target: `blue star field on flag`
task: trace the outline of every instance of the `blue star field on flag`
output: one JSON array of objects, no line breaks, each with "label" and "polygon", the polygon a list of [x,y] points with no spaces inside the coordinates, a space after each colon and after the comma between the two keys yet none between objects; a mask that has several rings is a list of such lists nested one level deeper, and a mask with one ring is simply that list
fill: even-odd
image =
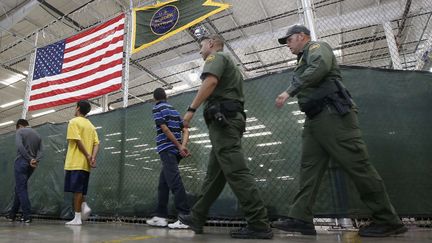
[{"label": "blue star field on flag", "polygon": [[38,48],[37,50],[33,80],[36,80],[43,77],[56,75],[61,73],[62,69],[63,61],[65,46],[65,40],[60,41],[42,48]]}]

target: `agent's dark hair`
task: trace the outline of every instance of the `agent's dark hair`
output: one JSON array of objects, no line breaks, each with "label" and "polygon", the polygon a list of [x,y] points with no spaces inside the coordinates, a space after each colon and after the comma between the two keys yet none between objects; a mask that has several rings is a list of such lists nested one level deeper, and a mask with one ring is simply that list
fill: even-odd
[{"label": "agent's dark hair", "polygon": [[90,105],[89,101],[85,100],[81,100],[77,102],[77,107],[78,107],[81,114],[85,116],[90,112],[91,108],[91,103]]},{"label": "agent's dark hair", "polygon": [[20,125],[25,127],[29,126],[29,124],[27,120],[25,119],[19,119],[18,121],[17,119],[16,128],[18,129]]},{"label": "agent's dark hair", "polygon": [[166,94],[164,89],[162,88],[156,88],[153,93],[153,95],[154,99],[158,101],[162,100],[166,100]]}]

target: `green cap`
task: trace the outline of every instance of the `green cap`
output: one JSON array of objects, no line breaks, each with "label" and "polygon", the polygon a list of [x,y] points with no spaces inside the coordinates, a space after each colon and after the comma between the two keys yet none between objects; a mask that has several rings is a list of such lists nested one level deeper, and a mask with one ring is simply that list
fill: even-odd
[{"label": "green cap", "polygon": [[294,34],[299,33],[303,33],[307,35],[310,35],[310,30],[306,27],[302,25],[294,25],[290,27],[289,28],[285,36],[278,39],[278,42],[281,44],[286,44],[287,38]]}]

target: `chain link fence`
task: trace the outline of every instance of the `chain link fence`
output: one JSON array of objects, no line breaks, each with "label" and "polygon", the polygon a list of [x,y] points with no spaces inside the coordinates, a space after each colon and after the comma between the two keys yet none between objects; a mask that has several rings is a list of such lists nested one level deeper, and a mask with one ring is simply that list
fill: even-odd
[{"label": "chain link fence", "polygon": [[348,65],[355,65],[407,70],[422,69],[425,59],[421,57],[427,52],[430,52],[430,44],[431,28],[429,23],[432,12],[432,3],[428,1],[342,1],[336,0],[334,1],[315,1],[314,6],[317,32],[320,39],[328,42],[335,49],[335,53],[339,58],[340,63]]},{"label": "chain link fence", "polygon": [[[432,116],[428,113],[432,76],[429,72],[387,71],[373,69],[343,67],[347,85],[361,109],[359,115],[365,139],[370,149],[371,160],[385,181],[390,198],[399,214],[408,219],[404,222],[428,225],[431,209],[429,174],[432,169],[428,158],[432,157],[428,142],[432,132],[431,126]],[[160,159],[155,150],[155,129],[151,111],[153,103],[147,102],[89,117],[97,128],[101,143],[98,167],[92,171],[87,200],[93,210],[93,220],[121,220],[139,222],[151,215],[156,206],[158,177],[160,172]],[[290,70],[245,81],[247,125],[243,140],[245,155],[272,220],[287,215],[290,203],[298,189],[301,143],[301,133],[304,116],[299,110],[294,100],[283,109],[279,110],[274,107],[274,95],[285,88]],[[57,124],[46,124],[36,128],[44,139],[44,159],[30,180],[29,189],[34,213],[45,217],[66,218],[71,216],[71,194],[63,194],[63,166],[67,145],[65,136],[67,123]],[[332,218],[356,218],[355,225],[361,224],[370,214],[359,198],[356,190],[349,178],[336,164],[331,164],[323,179],[315,208],[317,224],[338,226],[343,220],[336,221]],[[187,190],[189,203],[193,204],[205,176],[207,161],[211,147],[206,127],[199,110],[192,124],[189,147],[193,155],[182,160],[179,167]],[[0,210],[4,213],[11,207],[13,192],[14,133],[0,135],[2,166],[1,177],[4,181],[0,204]],[[230,189],[226,187],[211,209],[209,215],[209,225],[243,224],[240,206]],[[169,98],[169,102],[182,113],[190,103],[196,92],[187,92]],[[170,216],[175,217],[174,206],[170,203]],[[395,102],[400,102],[397,109],[393,109]],[[407,86],[416,88],[406,90]]]},{"label": "chain link fence", "polygon": [[[129,105],[140,103],[150,99],[149,94],[157,87],[166,87],[172,95],[196,89],[200,84],[199,75],[202,63],[199,53],[198,33],[218,33],[226,40],[226,51],[231,53],[247,79],[291,68],[296,65],[296,57],[290,53],[288,48],[279,45],[276,39],[284,34],[289,25],[305,22],[305,10],[301,1],[259,0],[239,0],[237,1],[217,1],[233,5],[229,9],[207,19],[200,24],[147,48],[131,57],[129,88]],[[429,55],[432,44],[430,19],[432,15],[432,2],[424,0],[389,0],[385,1],[375,0],[356,1],[352,0],[316,0],[312,2],[312,16],[314,20],[318,40],[326,41],[332,46],[340,64],[410,70],[427,70],[431,67]],[[29,65],[29,56],[34,48],[29,44],[34,42],[38,32],[38,48],[47,45],[105,21],[127,10],[128,6],[119,4],[119,1],[106,1],[99,0],[87,2],[75,0],[77,7],[62,17],[58,17],[36,31],[28,30],[23,36],[25,41],[20,39],[0,48],[0,57],[3,67],[20,72],[24,81]],[[66,122],[73,113],[73,104],[55,107],[53,113],[37,116],[40,111],[30,112],[28,117],[34,125],[50,122]],[[108,109],[122,108],[123,103],[122,90],[108,95]],[[12,117],[16,120],[21,114],[21,103],[12,107],[0,110],[0,116],[4,119]],[[4,92],[16,89],[25,90],[25,82],[18,81],[0,89]],[[103,110],[102,98],[93,99],[96,113]],[[155,1],[134,1],[134,8],[155,3]],[[11,131],[15,128],[11,125],[0,127],[0,133]],[[48,14],[52,14],[46,6],[40,5]]]},{"label": "chain link fence", "polygon": [[[301,1],[259,0],[238,0],[234,1],[217,1],[232,4],[231,8],[205,20],[201,24],[154,45],[131,57],[129,89],[129,108],[122,109],[122,90],[107,96],[109,112],[91,116],[92,122],[97,126],[102,145],[98,168],[92,172],[88,201],[95,211],[94,219],[103,218],[139,220],[150,215],[155,206],[160,163],[158,154],[153,150],[155,133],[151,116],[151,92],[158,87],[164,87],[171,97],[169,101],[182,113],[192,100],[195,91],[200,85],[199,75],[202,63],[196,33],[218,33],[226,42],[225,51],[229,52],[238,65],[247,81],[245,87],[247,117],[247,129],[243,141],[246,156],[270,214],[273,219],[287,214],[289,205],[298,187],[301,135],[304,114],[298,110],[295,100],[290,101],[284,110],[278,111],[274,108],[274,97],[287,87],[290,69],[296,66],[296,57],[285,47],[278,44],[276,39],[285,33],[290,24],[304,23],[305,13]],[[430,119],[426,100],[430,99],[422,93],[432,89],[426,81],[432,79],[429,73],[386,72],[373,69],[345,68],[344,73],[347,83],[361,108],[361,123],[376,166],[384,178],[393,202],[401,215],[420,219],[428,225],[432,206],[426,199],[431,188],[423,174],[431,169],[426,161],[430,152],[427,148]],[[318,40],[326,41],[332,46],[340,64],[391,69],[425,70],[430,67],[431,30],[432,1],[368,0],[363,1],[345,0],[314,0],[312,6]],[[70,197],[63,197],[63,166],[66,144],[66,122],[73,116],[75,104],[56,107],[55,112],[34,118],[39,111],[30,113],[28,119],[45,138],[45,159],[32,178],[31,197],[35,213],[52,217],[67,217],[71,211]],[[332,164],[324,180],[316,205],[317,218],[367,217],[369,213],[359,201],[352,184],[337,165]],[[102,22],[126,10],[115,1],[91,1],[43,28],[39,33],[38,46],[44,46]],[[180,165],[182,176],[192,204],[205,175],[210,143],[203,119],[197,116],[191,130],[190,148],[194,156],[182,161]],[[2,153],[5,184],[1,197],[0,207],[4,212],[10,207],[13,184],[13,135],[14,125],[0,127]],[[227,187],[212,208],[209,216],[218,222],[241,220],[239,206],[232,192]],[[31,46],[21,43],[24,53],[8,47],[0,50],[0,57],[4,65],[19,70],[27,70]],[[0,117],[18,117],[21,113],[20,104],[12,108],[0,111]],[[408,87],[417,87],[411,93],[416,100],[398,99]],[[95,110],[102,111],[102,97],[91,100]],[[416,198],[424,207],[417,208],[404,198]],[[134,1],[134,6],[151,5],[154,1]],[[23,81],[2,89],[23,88]],[[389,165],[393,160],[400,161],[399,167]],[[28,41],[34,41],[34,32],[28,35]],[[395,130],[388,129],[390,116],[393,125]],[[395,103],[400,110],[393,113]],[[403,146],[390,145],[396,141]],[[412,195],[414,185],[417,195]],[[376,104],[388,104],[382,108]]]}]

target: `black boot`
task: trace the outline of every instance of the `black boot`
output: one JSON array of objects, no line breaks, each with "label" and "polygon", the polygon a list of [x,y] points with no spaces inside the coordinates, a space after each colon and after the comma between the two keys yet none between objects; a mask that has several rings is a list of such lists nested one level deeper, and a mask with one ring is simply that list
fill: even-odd
[{"label": "black boot", "polygon": [[381,224],[371,223],[370,225],[364,226],[360,228],[358,233],[360,236],[367,237],[386,237],[392,235],[405,233],[408,229],[402,224],[398,224],[394,225],[390,224]]},{"label": "black boot", "polygon": [[249,239],[272,239],[273,237],[273,233],[271,229],[261,230],[256,230],[249,227],[242,227],[242,228],[231,230],[230,234],[232,238]]},{"label": "black boot", "polygon": [[196,234],[203,234],[203,227],[198,225],[197,224],[193,222],[192,216],[189,213],[188,215],[184,214],[180,214],[179,213],[178,218],[181,222],[182,223],[189,226],[195,233]]},{"label": "black boot", "polygon": [[282,230],[289,232],[299,232],[304,235],[316,235],[316,231],[313,223],[304,221],[299,219],[292,218],[288,218],[283,220],[274,222],[272,224],[273,227]]}]

